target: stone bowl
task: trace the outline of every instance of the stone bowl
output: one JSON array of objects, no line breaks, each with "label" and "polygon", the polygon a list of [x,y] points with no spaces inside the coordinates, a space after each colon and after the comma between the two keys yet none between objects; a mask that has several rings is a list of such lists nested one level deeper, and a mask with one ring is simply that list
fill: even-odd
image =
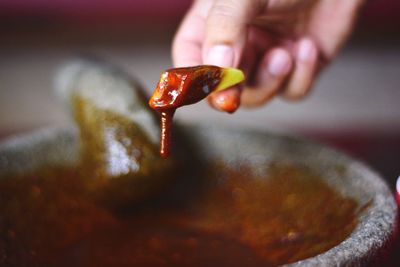
[{"label": "stone bowl", "polygon": [[[241,130],[233,130],[211,126],[193,127],[182,128],[182,133],[190,138],[190,143],[199,149],[201,157],[207,160],[217,160],[229,165],[236,165],[242,163],[249,164],[256,172],[266,162],[275,161],[305,165],[310,168],[327,183],[341,193],[355,199],[361,207],[370,201],[370,205],[359,216],[357,226],[347,239],[322,254],[287,265],[288,266],[363,266],[380,264],[384,254],[388,251],[395,236],[397,216],[397,206],[393,195],[380,175],[364,164],[330,148],[304,140],[261,132]],[[0,143],[0,177],[11,174],[19,174],[31,171],[44,165],[67,166],[72,166],[77,163],[79,146],[77,130],[72,126],[68,128],[52,128],[10,138]]]}]

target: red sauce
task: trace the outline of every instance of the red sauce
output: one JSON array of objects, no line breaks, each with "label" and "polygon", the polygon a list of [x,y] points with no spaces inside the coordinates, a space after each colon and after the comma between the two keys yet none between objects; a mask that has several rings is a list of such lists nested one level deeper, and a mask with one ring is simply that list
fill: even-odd
[{"label": "red sauce", "polygon": [[[234,267],[271,267],[294,262],[317,255],[340,243],[352,232],[356,224],[359,210],[357,202],[341,195],[324,183],[322,179],[303,167],[287,165],[268,164],[260,174],[252,172],[251,167],[241,166],[236,169],[227,168],[223,164],[203,166],[202,171],[193,166],[186,166],[189,172],[178,175],[176,184],[157,197],[133,206],[127,205],[124,194],[135,194],[135,189],[120,182],[121,178],[102,180],[90,175],[91,167],[84,165],[76,169],[56,169],[46,168],[18,177],[0,177],[0,266],[61,267],[101,267],[129,266],[152,267],[201,267],[205,266]],[[108,187],[114,187],[119,194],[110,195],[99,192],[98,184],[108,193]],[[109,208],[109,202],[120,202],[125,209]],[[98,200],[98,194],[105,196]],[[146,177],[149,181],[155,177]]]},{"label": "red sauce", "polygon": [[169,155],[171,135],[172,121],[175,110],[168,110],[166,111],[162,111],[160,112],[161,116],[161,131],[160,150],[160,154],[162,157],[166,157]]},{"label": "red sauce", "polygon": [[150,107],[158,111],[161,116],[161,140],[160,153],[162,157],[168,157],[171,140],[171,133],[172,119],[176,109],[182,106],[193,104],[203,99],[213,91],[220,82],[222,73],[221,68],[214,66],[205,65],[193,67],[169,69],[163,73],[154,93],[149,102]]}]

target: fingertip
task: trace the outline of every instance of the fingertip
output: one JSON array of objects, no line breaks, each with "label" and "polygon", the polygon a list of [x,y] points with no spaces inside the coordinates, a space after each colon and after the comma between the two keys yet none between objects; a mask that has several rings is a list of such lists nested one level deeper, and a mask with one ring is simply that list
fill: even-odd
[{"label": "fingertip", "polygon": [[200,65],[202,64],[201,51],[201,46],[196,40],[188,39],[183,36],[177,36],[174,40],[172,46],[172,59],[174,67],[184,67]]},{"label": "fingertip", "polygon": [[274,48],[265,54],[257,72],[254,86],[245,88],[242,94],[242,101],[244,106],[251,108],[263,105],[275,96],[279,91],[292,70],[293,66],[293,61],[292,57],[288,51],[282,48]]},{"label": "fingertip", "polygon": [[285,76],[289,73],[292,68],[292,59],[289,53],[289,52],[284,49],[280,48],[275,48],[277,49],[272,50],[268,57],[266,64],[266,66],[262,71],[271,75],[272,76],[281,77]]},{"label": "fingertip", "polygon": [[206,14],[211,7],[211,2],[205,1],[194,1],[192,6],[181,23],[176,33],[172,42],[172,59],[175,67],[182,67],[198,65],[202,64],[202,49],[205,33]]},{"label": "fingertip", "polygon": [[221,44],[219,45],[215,45],[205,50],[204,53],[203,58],[204,64],[210,65],[214,65],[222,67],[232,67],[234,63],[235,58],[234,53],[234,51],[232,47],[228,45]]},{"label": "fingertip", "polygon": [[309,38],[303,38],[298,42],[297,46],[296,57],[297,61],[304,63],[312,63],[316,61],[317,57],[317,48],[315,42]]},{"label": "fingertip", "polygon": [[[205,63],[225,67],[235,67],[239,66],[245,44],[246,44],[248,32],[248,22],[253,20],[262,8],[251,1],[233,1],[220,0],[216,1],[206,1],[208,2],[212,2],[212,5],[207,16],[203,49],[203,59]],[[222,46],[224,51],[224,57],[219,56],[221,54]]]},{"label": "fingertip", "polygon": [[241,90],[237,87],[233,87],[219,92],[215,92],[208,96],[208,101],[211,106],[212,107],[217,110],[229,113],[233,113],[239,108],[240,104],[240,98]]},{"label": "fingertip", "polygon": [[316,45],[314,41],[309,38],[302,38],[297,42],[295,52],[295,68],[290,80],[285,90],[282,95],[285,99],[290,101],[299,100],[306,96],[310,91],[315,78],[316,71],[318,60],[318,50]]}]

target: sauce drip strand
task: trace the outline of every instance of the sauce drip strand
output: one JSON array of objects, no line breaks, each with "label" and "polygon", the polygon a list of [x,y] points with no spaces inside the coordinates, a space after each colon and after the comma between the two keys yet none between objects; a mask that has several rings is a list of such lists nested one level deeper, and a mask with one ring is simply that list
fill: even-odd
[{"label": "sauce drip strand", "polygon": [[168,111],[163,111],[159,114],[161,114],[161,130],[160,151],[160,155],[164,157],[168,157],[169,153],[171,138],[171,131],[172,121],[175,110],[166,110]]},{"label": "sauce drip strand", "polygon": [[171,137],[171,129],[173,116],[177,108],[182,106],[196,103],[208,96],[210,93],[228,88],[244,80],[244,75],[240,70],[229,68],[221,68],[216,66],[206,65],[191,67],[170,69],[162,73],[160,80],[153,95],[149,101],[150,107],[156,110],[160,113],[161,121],[161,136],[160,155],[163,157],[168,157],[170,149]]}]

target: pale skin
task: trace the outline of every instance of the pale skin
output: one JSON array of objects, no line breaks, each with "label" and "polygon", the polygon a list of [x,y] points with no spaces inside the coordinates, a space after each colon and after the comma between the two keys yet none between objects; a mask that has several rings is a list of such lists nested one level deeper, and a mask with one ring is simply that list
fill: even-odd
[{"label": "pale skin", "polygon": [[241,86],[233,87],[223,91],[211,94],[208,98],[210,104],[218,110],[232,112],[241,106],[256,107],[263,105],[275,96],[281,96],[289,100],[298,100],[308,94],[320,70],[334,58],[351,33],[358,12],[365,0],[195,0],[182,22],[174,38],[172,50],[174,65],[179,67],[209,64],[224,67],[236,67],[242,69],[247,77],[245,83]]}]

